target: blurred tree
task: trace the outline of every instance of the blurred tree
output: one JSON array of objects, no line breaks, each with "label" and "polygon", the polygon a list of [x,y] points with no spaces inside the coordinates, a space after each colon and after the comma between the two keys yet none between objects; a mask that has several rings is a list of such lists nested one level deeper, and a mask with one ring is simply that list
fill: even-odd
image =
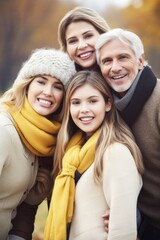
[{"label": "blurred tree", "polygon": [[[33,49],[41,47],[58,47],[57,34],[57,30],[59,22],[66,12],[77,5],[70,0],[65,1],[59,0],[0,0],[0,42],[1,40],[0,49],[0,93],[7,89],[10,84],[15,78],[17,73],[21,66],[21,63],[26,59]],[[108,7],[103,12],[103,16],[107,21],[111,27],[123,27],[135,31],[142,39],[144,43],[146,52],[146,56],[152,66],[154,71],[156,71],[157,75],[160,75],[159,63],[160,53],[160,33],[159,29],[160,19],[160,0],[143,0],[143,4],[142,6],[138,8],[134,5],[129,6],[127,9],[119,9],[115,7]],[[132,0],[132,2],[137,2],[142,0]]]},{"label": "blurred tree", "polygon": [[125,16],[126,20],[124,26],[138,34],[141,38],[144,44],[145,48],[145,50],[146,58],[149,59],[149,62],[152,66],[157,76],[160,76],[160,69],[159,65],[160,53],[160,33],[159,29],[160,21],[160,1],[158,0],[154,0],[152,1],[148,0],[144,0],[142,1],[142,5],[139,6],[141,7],[136,7],[136,5],[134,5],[134,1],[135,3],[139,2],[137,0],[133,0],[133,5],[131,5],[127,8],[124,11]]},{"label": "blurred tree", "polygon": [[66,6],[64,9],[58,2],[58,0],[18,0],[0,0],[0,42],[1,40],[0,49],[0,92],[3,92],[9,86],[11,81],[15,78],[17,73],[21,66],[21,64],[29,55],[33,49],[41,47],[58,47],[57,36],[57,30],[58,24],[66,9]]}]

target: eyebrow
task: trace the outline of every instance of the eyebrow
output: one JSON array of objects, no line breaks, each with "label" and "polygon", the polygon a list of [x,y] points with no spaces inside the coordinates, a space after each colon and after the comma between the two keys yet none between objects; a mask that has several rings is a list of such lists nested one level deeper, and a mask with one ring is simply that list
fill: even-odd
[{"label": "eyebrow", "polygon": [[[96,95],[91,95],[93,96],[90,96],[86,99],[96,98],[100,97]],[[80,100],[80,98],[71,98],[71,100]]]},{"label": "eyebrow", "polygon": [[[56,79],[55,83],[58,84],[62,85],[64,84],[60,81],[62,80],[60,80],[55,77],[54,78]],[[48,78],[47,77],[43,75],[44,76],[40,75],[37,75],[37,77],[40,77],[47,81],[48,81]]]},{"label": "eyebrow", "polygon": [[[82,33],[82,35],[84,35],[93,31],[92,29],[90,30],[88,30]],[[72,36],[67,39],[65,40],[67,41],[73,38],[76,38],[76,36]]]}]

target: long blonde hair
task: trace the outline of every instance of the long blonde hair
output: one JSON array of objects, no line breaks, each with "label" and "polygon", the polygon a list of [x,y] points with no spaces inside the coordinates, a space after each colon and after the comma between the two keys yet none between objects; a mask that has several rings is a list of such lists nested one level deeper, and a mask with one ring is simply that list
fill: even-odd
[{"label": "long blonde hair", "polygon": [[10,89],[5,92],[4,93],[2,96],[0,100],[1,103],[8,103],[14,107],[15,109],[20,110],[24,102],[25,97],[27,92],[27,89],[31,82],[32,82],[33,78],[29,78],[27,79],[22,79],[22,81],[15,81]]},{"label": "long blonde hair", "polygon": [[66,40],[66,32],[67,28],[71,23],[81,21],[85,21],[89,23],[93,26],[94,26],[97,31],[101,34],[106,32],[111,29],[103,17],[100,16],[99,13],[94,10],[90,8],[84,7],[76,7],[71,10],[72,11],[67,12],[60,22],[58,28],[58,39],[61,49],[66,52],[67,47]]},{"label": "long blonde hair", "polygon": [[65,104],[64,115],[60,131],[59,132],[57,142],[58,143],[55,151],[54,160],[54,176],[58,173],[62,166],[62,159],[65,153],[66,147],[69,142],[71,138],[78,129],[76,125],[74,124],[70,115],[70,101],[71,97],[76,89],[82,86],[87,83],[98,90],[102,95],[106,103],[110,101],[112,107],[110,111],[105,113],[106,115],[100,128],[100,134],[96,146],[96,150],[94,174],[96,180],[98,183],[101,179],[103,167],[102,160],[105,151],[112,143],[118,142],[124,144],[130,151],[135,161],[135,163],[139,172],[142,173],[143,169],[142,158],[141,153],[138,147],[135,142],[133,135],[128,127],[121,118],[118,113],[115,107],[113,98],[110,90],[106,82],[102,76],[98,73],[94,71],[85,70],[79,72],[75,74],[70,83],[67,89],[66,94]]}]

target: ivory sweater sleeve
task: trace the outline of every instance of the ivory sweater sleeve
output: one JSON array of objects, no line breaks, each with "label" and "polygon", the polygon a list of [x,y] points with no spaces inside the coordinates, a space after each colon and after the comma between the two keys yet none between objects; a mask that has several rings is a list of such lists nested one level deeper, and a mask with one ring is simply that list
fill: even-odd
[{"label": "ivory sweater sleeve", "polygon": [[112,145],[109,149],[107,149],[104,155],[103,162],[104,166],[103,173],[103,189],[106,200],[110,209],[109,227],[109,231],[108,235],[107,240],[133,240],[137,239],[136,215],[137,203],[137,198],[139,194],[142,184],[141,177],[138,172],[133,158],[128,148],[121,144],[117,143]]}]

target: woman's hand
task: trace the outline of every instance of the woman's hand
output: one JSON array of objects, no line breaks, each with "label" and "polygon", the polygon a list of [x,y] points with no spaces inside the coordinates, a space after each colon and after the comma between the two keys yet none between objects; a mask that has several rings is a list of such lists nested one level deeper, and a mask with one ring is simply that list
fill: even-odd
[{"label": "woman's hand", "polygon": [[53,184],[53,180],[51,176],[51,172],[47,169],[42,167],[40,167],[38,171],[36,180],[35,184],[28,194],[26,200],[25,198],[25,202],[31,205],[35,205],[39,204],[46,198],[50,196],[52,189]]},{"label": "woman's hand", "polygon": [[104,221],[104,228],[107,233],[109,232],[109,219],[110,211],[108,208],[103,216],[102,214],[102,217]]}]

